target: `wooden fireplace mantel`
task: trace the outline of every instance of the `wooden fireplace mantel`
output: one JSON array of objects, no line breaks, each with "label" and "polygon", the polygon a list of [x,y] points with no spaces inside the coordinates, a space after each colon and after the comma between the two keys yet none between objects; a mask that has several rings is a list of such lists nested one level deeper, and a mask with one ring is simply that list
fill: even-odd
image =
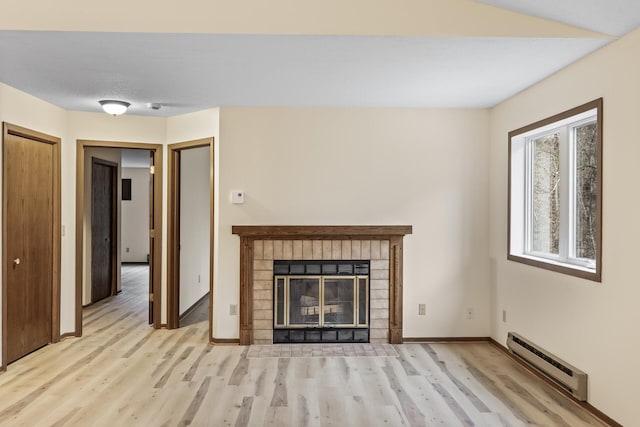
[{"label": "wooden fireplace mantel", "polygon": [[290,226],[238,225],[232,227],[232,233],[239,235],[240,239],[240,345],[250,345],[253,341],[253,263],[254,241],[260,240],[389,240],[389,342],[395,344],[402,343],[402,302],[403,270],[403,236],[412,233],[412,226],[408,225],[374,226],[356,226],[352,225],[340,226]]}]

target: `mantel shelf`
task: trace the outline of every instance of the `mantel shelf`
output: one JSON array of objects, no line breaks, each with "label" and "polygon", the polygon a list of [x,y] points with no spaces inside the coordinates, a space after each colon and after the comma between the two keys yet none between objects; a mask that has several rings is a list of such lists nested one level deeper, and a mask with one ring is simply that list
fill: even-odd
[{"label": "mantel shelf", "polygon": [[373,225],[311,226],[245,225],[236,225],[232,227],[232,233],[243,237],[247,237],[255,239],[339,239],[343,240],[360,239],[383,239],[392,236],[403,236],[408,234],[412,234],[412,225]]}]

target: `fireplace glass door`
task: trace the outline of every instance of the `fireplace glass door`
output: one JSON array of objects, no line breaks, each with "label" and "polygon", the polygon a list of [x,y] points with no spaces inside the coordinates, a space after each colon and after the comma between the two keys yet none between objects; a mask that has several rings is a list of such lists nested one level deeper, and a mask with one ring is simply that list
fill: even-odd
[{"label": "fireplace glass door", "polygon": [[368,286],[368,277],[358,276],[276,276],[275,281],[275,306],[274,327],[294,328],[333,327],[366,327],[368,323],[368,308],[367,304]]}]

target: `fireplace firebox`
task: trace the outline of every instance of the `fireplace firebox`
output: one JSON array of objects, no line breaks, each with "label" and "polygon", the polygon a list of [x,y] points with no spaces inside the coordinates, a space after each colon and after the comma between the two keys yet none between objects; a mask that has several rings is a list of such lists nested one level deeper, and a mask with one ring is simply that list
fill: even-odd
[{"label": "fireplace firebox", "polygon": [[273,268],[274,274],[274,328],[273,343],[369,342],[369,261],[287,261],[275,260]]}]

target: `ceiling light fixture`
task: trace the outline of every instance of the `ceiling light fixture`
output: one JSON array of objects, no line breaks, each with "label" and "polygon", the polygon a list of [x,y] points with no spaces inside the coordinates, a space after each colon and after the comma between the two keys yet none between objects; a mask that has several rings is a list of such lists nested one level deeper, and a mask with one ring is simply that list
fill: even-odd
[{"label": "ceiling light fixture", "polygon": [[99,103],[107,114],[110,114],[115,116],[120,115],[125,113],[130,105],[130,103],[124,101],[112,100],[100,100]]}]

